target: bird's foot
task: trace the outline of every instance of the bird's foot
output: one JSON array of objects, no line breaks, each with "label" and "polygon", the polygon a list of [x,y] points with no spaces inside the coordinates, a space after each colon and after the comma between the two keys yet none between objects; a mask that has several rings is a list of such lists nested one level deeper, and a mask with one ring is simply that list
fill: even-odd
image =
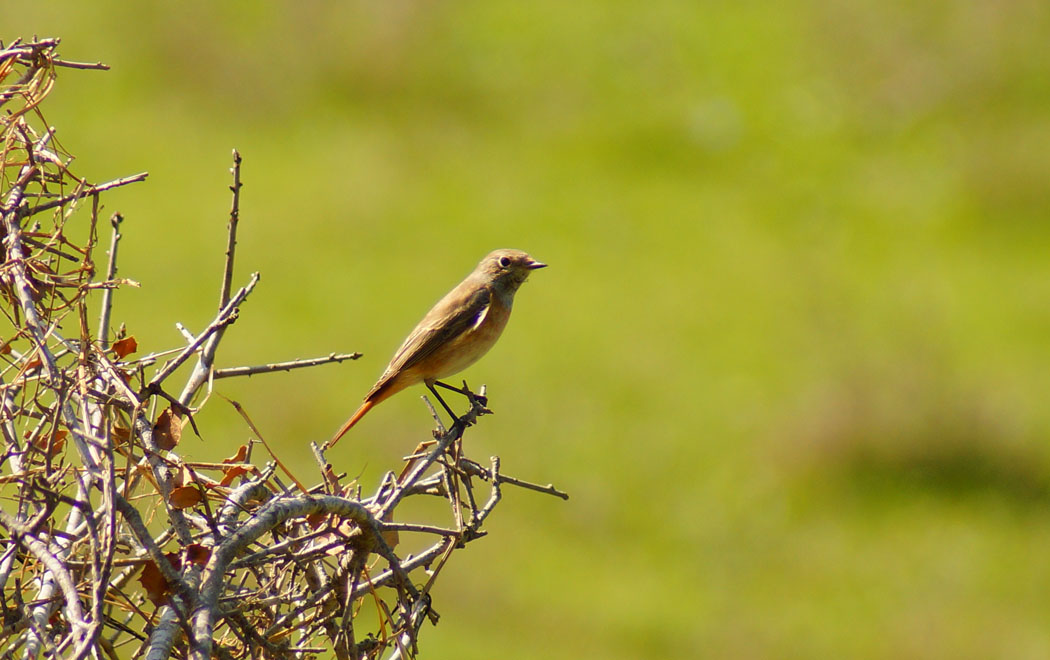
[{"label": "bird's foot", "polygon": [[462,389],[457,389],[458,392],[464,395],[473,406],[475,402],[483,408],[487,407],[488,398],[486,395],[472,392],[464,379]]}]

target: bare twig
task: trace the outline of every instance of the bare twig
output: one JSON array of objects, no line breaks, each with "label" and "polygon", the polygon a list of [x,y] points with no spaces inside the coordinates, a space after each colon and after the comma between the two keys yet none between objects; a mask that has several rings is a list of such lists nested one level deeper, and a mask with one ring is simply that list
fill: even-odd
[{"label": "bare twig", "polygon": [[233,152],[234,165],[231,169],[233,181],[230,189],[232,193],[232,202],[228,225],[228,234],[224,271],[220,293],[219,308],[224,307],[228,303],[231,290],[234,266],[234,260],[236,245],[236,237],[240,214],[239,210],[240,190],[242,186],[240,175],[240,170],[242,159],[236,148]]},{"label": "bare twig", "polygon": [[[113,290],[107,287],[103,292],[98,334],[99,345],[103,351],[109,347],[109,327],[112,308]],[[121,236],[119,228],[124,216],[118,213],[114,213],[110,220],[113,229],[111,240],[105,280],[112,281],[115,277],[117,270],[117,250]]]},{"label": "bare twig", "polygon": [[[547,494],[557,497],[564,500],[568,500],[570,495],[556,488],[552,484],[542,485],[536,484],[531,482],[500,474],[497,479],[499,483],[504,483],[530,490]],[[487,471],[475,462],[468,459],[461,459],[457,465],[467,473],[491,481],[493,477],[492,473]]]},{"label": "bare twig", "polygon": [[68,61],[55,58],[52,63],[56,66],[76,69],[93,70],[110,70],[109,66],[101,62],[89,63]]},{"label": "bare twig", "polygon": [[361,352],[339,354],[333,353],[324,357],[294,360],[260,365],[217,369],[212,374],[213,379],[218,379],[243,376],[249,376],[280,371],[288,371],[299,368],[311,367],[325,364],[340,363],[346,360],[355,360],[361,357]]},{"label": "bare twig", "polygon": [[148,177],[148,172],[143,172],[138,174],[113,180],[105,183],[93,186],[83,186],[76,192],[30,207],[21,207],[17,213],[17,218],[21,219],[32,216],[45,211],[64,206],[90,195],[94,195],[108,190],[143,181]]}]

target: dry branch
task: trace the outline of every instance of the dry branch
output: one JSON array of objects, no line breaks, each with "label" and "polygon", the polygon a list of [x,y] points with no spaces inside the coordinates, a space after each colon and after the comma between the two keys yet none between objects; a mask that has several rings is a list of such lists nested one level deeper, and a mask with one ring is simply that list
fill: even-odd
[{"label": "dry branch", "polygon": [[[420,445],[396,479],[391,471],[369,496],[333,468],[320,448],[309,442],[320,472],[309,488],[276,459],[264,466],[251,456],[254,440],[224,460],[184,462],[177,451],[184,420],[196,427],[194,401],[201,388],[219,379],[341,363],[360,353],[331,353],[324,357],[237,367],[216,367],[223,339],[260,278],[254,273],[243,288],[233,292],[236,239],[240,219],[241,157],[234,151],[232,198],[215,318],[196,334],[177,323],[186,340],[184,345],[150,352],[137,359],[134,337],[110,333],[121,287],[131,282],[117,278],[121,215],[112,215],[103,279],[95,280],[101,197],[110,189],[144,180],[146,173],[92,185],[69,170],[72,157],[55,144],[40,107],[55,83],[55,67],[103,71],[107,66],[61,60],[56,38],[0,47],[0,233],[5,254],[0,271],[0,308],[10,327],[0,335],[0,432],[5,448],[0,460],[0,650],[0,658],[73,658],[308,658],[327,651],[346,659],[415,657],[424,620],[437,621],[432,590],[447,560],[466,544],[486,536],[482,526],[510,485],[567,499],[561,491],[503,475],[496,457],[485,467],[465,455],[464,432],[487,411],[484,394],[466,394],[470,409],[446,430],[438,419],[434,439]],[[446,515],[431,520],[394,520],[406,498],[441,497],[447,504]],[[399,535],[411,536],[423,548],[411,556],[398,555]],[[271,448],[242,407],[234,403],[256,440]],[[184,383],[174,384],[180,366],[193,364]],[[72,223],[86,215],[86,231],[71,231]],[[97,310],[97,335],[88,324],[89,310]],[[487,498],[474,490],[487,483]],[[90,209],[79,207],[90,196]]]}]

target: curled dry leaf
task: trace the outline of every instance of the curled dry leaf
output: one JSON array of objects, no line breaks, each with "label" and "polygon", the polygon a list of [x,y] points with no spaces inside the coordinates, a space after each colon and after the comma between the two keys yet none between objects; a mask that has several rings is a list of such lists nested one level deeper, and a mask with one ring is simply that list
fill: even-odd
[{"label": "curled dry leaf", "polygon": [[189,544],[185,550],[187,563],[197,564],[197,565],[201,566],[205,565],[211,556],[211,549],[205,546],[198,544]]},{"label": "curled dry leaf", "polygon": [[130,429],[122,426],[114,425],[111,431],[111,436],[115,442],[116,446],[121,446],[127,443],[130,438]]},{"label": "curled dry leaf", "polygon": [[182,423],[179,415],[169,407],[164,410],[158,417],[153,427],[154,441],[161,450],[170,450],[177,446],[181,437]]},{"label": "curled dry leaf", "polygon": [[[158,608],[167,602],[171,590],[168,582],[154,562],[148,561],[144,566],[141,574],[138,579],[146,593],[148,599]],[[182,566],[177,553],[172,552],[164,554],[170,565],[177,570]]]},{"label": "curled dry leaf", "polygon": [[220,486],[229,486],[234,480],[243,475],[252,472],[249,468],[242,465],[222,469],[224,475],[220,482]]},{"label": "curled dry leaf", "polygon": [[193,506],[199,503],[202,498],[200,490],[193,486],[181,486],[176,488],[172,489],[169,499],[169,503],[176,509],[185,509]]},{"label": "curled dry leaf", "polygon": [[242,444],[238,449],[237,453],[233,456],[222,460],[223,464],[243,463],[247,460],[248,448],[247,444]]},{"label": "curled dry leaf", "polygon": [[248,450],[248,445],[241,445],[234,456],[222,460],[222,464],[239,464],[237,465],[232,465],[228,468],[223,468],[223,477],[220,483],[221,486],[228,486],[237,478],[245,474],[250,472],[250,469],[243,464],[247,460]]},{"label": "curled dry leaf", "polygon": [[179,485],[187,485],[200,483],[200,479],[196,472],[188,465],[183,464],[179,471],[181,475],[179,479]]},{"label": "curled dry leaf", "polygon": [[53,457],[60,453],[64,446],[65,439],[68,434],[67,429],[59,429],[50,434],[43,434],[35,438],[32,443],[35,448],[50,457]]},{"label": "curled dry leaf", "polygon": [[331,464],[329,463],[323,467],[322,475],[326,483],[334,487],[339,485],[339,476],[335,472]]},{"label": "curled dry leaf", "polygon": [[137,342],[134,336],[128,336],[113,343],[111,347],[112,352],[119,358],[123,358],[137,351],[138,347]]}]

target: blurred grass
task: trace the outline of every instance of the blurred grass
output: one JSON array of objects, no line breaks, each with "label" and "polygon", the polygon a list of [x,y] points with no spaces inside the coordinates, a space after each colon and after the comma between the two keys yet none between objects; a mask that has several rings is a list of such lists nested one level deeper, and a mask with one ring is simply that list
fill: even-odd
[{"label": "blurred grass", "polygon": [[[350,413],[417,318],[491,247],[520,247],[552,265],[521,291],[514,320],[497,350],[464,376],[488,384],[496,414],[471,434],[478,455],[499,452],[509,473],[559,484],[574,495],[568,504],[511,492],[484,541],[443,580],[434,604],[444,618],[425,640],[434,657],[680,657],[1035,658],[1050,653],[1050,579],[1043,556],[1048,540],[1050,262],[1046,257],[1050,200],[1050,7],[1043,3],[710,2],[206,3],[128,5],[107,1],[19,3],[6,17],[3,36],[62,36],[65,57],[107,61],[110,74],[64,72],[45,114],[94,181],[149,169],[150,182],[112,194],[108,203],[126,215],[121,272],[145,287],[120,294],[117,311],[145,347],[176,344],[175,319],[199,328],[213,313],[221,264],[231,146],[245,155],[239,282],[258,269],[264,278],[228,336],[225,365],[361,349],[364,359],[342,367],[221,384],[301,469],[313,473],[304,442],[325,438]],[[369,480],[427,431],[428,417],[415,396],[405,395],[374,411],[335,458]],[[233,414],[214,404],[203,421],[206,442],[187,450],[212,458],[228,455],[246,432]]]}]

